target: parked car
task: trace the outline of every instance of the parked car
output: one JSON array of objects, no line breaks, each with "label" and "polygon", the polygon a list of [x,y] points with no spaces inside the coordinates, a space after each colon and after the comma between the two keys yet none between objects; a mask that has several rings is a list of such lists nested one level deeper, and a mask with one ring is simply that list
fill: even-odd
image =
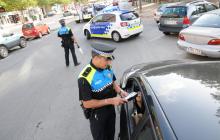
[{"label": "parked car", "polygon": [[121,106],[120,112],[120,140],[220,140],[220,134],[219,132],[220,128],[220,61],[204,62],[189,62],[183,61],[172,60],[168,61],[142,64],[135,66],[133,66],[125,72],[122,78],[121,83],[122,88],[128,92],[137,92],[138,96],[131,101]]},{"label": "parked car", "polygon": [[0,57],[3,58],[7,57],[8,55],[8,50],[9,50],[15,47],[20,46],[22,48],[23,48],[27,46],[26,41],[23,35],[21,34],[16,34],[9,32],[0,32]]},{"label": "parked car", "polygon": [[51,17],[55,15],[56,15],[57,12],[53,10],[54,11],[50,11],[47,13],[47,17]]},{"label": "parked car", "polygon": [[154,15],[154,20],[157,22],[155,23],[159,23],[159,20],[164,11],[165,11],[166,7],[171,6],[178,4],[179,3],[166,3],[168,4],[164,4],[160,5],[156,10],[155,8]]},{"label": "parked car", "polygon": [[63,15],[64,17],[71,16],[72,16],[72,13],[69,11],[64,11]]},{"label": "parked car", "polygon": [[209,2],[205,1],[192,1],[194,2],[185,3],[185,2],[178,4],[174,6],[170,6],[166,8],[162,15],[160,19],[159,30],[163,32],[165,35],[169,35],[171,32],[175,33],[179,33],[182,29],[186,28],[190,25],[203,14],[206,12],[217,9],[217,6]]},{"label": "parked car", "polygon": [[82,6],[82,18],[84,22],[91,20],[92,16],[93,18],[92,12],[89,8],[88,6],[84,6],[83,8]]},{"label": "parked car", "polygon": [[80,23],[81,19],[81,17],[79,13],[74,13],[73,16],[74,20],[76,23]]},{"label": "parked car", "polygon": [[216,58],[220,58],[220,9],[219,9],[207,13],[203,15],[198,19],[189,27],[185,29],[180,32],[178,41],[177,43],[179,47],[189,53],[204,56],[212,57]]},{"label": "parked car", "polygon": [[23,24],[22,29],[23,35],[24,33],[25,38],[29,39],[30,38],[36,38],[36,37],[40,38],[44,35],[46,34],[50,34],[50,29],[48,25],[43,23],[44,22],[30,22]]},{"label": "parked car", "polygon": [[113,12],[100,14],[96,16],[85,25],[83,29],[84,34],[88,40],[89,39],[92,37],[108,38],[112,38],[115,42],[118,42],[129,37],[134,35],[138,36],[143,30],[143,25],[141,22],[141,20],[137,13],[136,13],[132,11],[115,11]]}]

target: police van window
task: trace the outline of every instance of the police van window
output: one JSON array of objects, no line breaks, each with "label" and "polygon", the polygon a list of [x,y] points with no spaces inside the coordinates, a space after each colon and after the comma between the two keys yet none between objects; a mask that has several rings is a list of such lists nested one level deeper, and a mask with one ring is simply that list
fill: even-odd
[{"label": "police van window", "polygon": [[93,22],[103,22],[103,16],[101,15],[98,16],[93,19]]},{"label": "police van window", "polygon": [[120,17],[122,21],[126,21],[133,20],[138,18],[138,14],[133,12],[126,12],[128,13],[124,13],[120,15]]},{"label": "police van window", "polygon": [[106,14],[104,15],[103,16],[103,22],[115,22],[116,20],[116,16],[113,14]]}]

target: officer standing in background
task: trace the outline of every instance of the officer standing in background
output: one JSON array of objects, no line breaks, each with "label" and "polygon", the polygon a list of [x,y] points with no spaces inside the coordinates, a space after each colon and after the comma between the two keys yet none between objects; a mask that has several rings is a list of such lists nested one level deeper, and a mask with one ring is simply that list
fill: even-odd
[{"label": "officer standing in background", "polygon": [[69,65],[69,48],[70,50],[72,55],[73,61],[75,66],[78,66],[80,64],[77,60],[76,54],[75,53],[74,42],[77,43],[70,28],[67,27],[65,23],[65,21],[66,20],[62,19],[58,22],[60,22],[61,26],[58,32],[58,37],[62,38],[61,44],[62,44],[61,46],[63,47],[65,52],[65,58],[67,68]]},{"label": "officer standing in background", "polygon": [[[86,109],[90,109],[91,113],[89,119],[91,132],[94,140],[114,140],[115,130],[115,119],[116,115],[114,106],[117,106],[125,103],[128,101],[126,99],[122,98],[128,95],[128,93],[122,90],[116,83],[116,78],[111,68],[107,66],[110,64],[113,58],[112,54],[115,48],[112,48],[103,44],[99,44],[95,43],[91,45],[93,46],[92,53],[92,59],[90,63],[83,69],[79,76],[78,82],[79,92],[79,99],[82,103],[83,107]],[[121,97],[117,96],[117,93],[122,96]]]}]

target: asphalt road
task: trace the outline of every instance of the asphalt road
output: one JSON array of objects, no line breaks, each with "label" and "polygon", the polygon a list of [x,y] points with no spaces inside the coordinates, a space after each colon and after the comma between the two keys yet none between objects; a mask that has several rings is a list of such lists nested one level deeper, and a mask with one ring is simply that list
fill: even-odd
[{"label": "asphalt road", "polygon": [[91,135],[89,129],[89,125],[88,121],[84,119],[82,112],[79,105],[78,95],[77,78],[79,73],[82,69],[90,60],[90,42],[95,41],[104,42],[116,47],[115,54],[115,59],[113,63],[114,70],[119,81],[124,71],[131,66],[140,63],[164,60],[179,59],[199,61],[209,60],[214,61],[220,59],[211,59],[204,57],[196,56],[187,54],[176,47],[177,36],[175,35],[165,36],[160,32],[152,18],[148,17],[142,20],[145,27],[143,33],[138,37],[132,38],[115,44],[113,41],[104,39],[92,39],[88,41],[85,38],[82,31],[83,23],[79,24],[71,23],[70,26],[73,30],[80,45],[84,52],[84,54],[80,54],[77,48],[76,51],[78,58],[81,63],[79,67],[74,67],[72,62],[69,68],[65,68],[64,57],[64,52],[60,45],[60,41],[57,37],[55,32],[45,36],[41,39],[36,39],[28,42],[28,47],[23,49],[17,48],[10,52],[9,57],[0,60],[0,139],[3,140],[84,140],[91,140]]}]

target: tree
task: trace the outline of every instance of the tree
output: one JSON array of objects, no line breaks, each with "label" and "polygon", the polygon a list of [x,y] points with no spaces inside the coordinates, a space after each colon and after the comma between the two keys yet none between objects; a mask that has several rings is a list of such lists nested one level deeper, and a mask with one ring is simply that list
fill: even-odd
[{"label": "tree", "polygon": [[38,6],[41,6],[39,7],[43,8],[43,12],[45,15],[46,11],[48,12],[51,6],[55,4],[67,4],[71,2],[73,0],[37,0]]},{"label": "tree", "polygon": [[0,7],[5,7],[6,5],[6,3],[1,0],[0,1]]},{"label": "tree", "polygon": [[2,7],[4,7],[6,11],[21,11],[22,15],[22,22],[26,21],[24,19],[24,15],[23,10],[28,9],[26,8],[34,6],[38,3],[37,2],[36,0],[1,0],[2,3],[3,1],[4,6]]},{"label": "tree", "polygon": [[0,0],[4,3],[5,3],[4,9],[5,7],[6,11],[18,11],[16,10],[21,11],[27,9],[29,7],[34,6],[38,3],[37,2],[36,0]]}]

